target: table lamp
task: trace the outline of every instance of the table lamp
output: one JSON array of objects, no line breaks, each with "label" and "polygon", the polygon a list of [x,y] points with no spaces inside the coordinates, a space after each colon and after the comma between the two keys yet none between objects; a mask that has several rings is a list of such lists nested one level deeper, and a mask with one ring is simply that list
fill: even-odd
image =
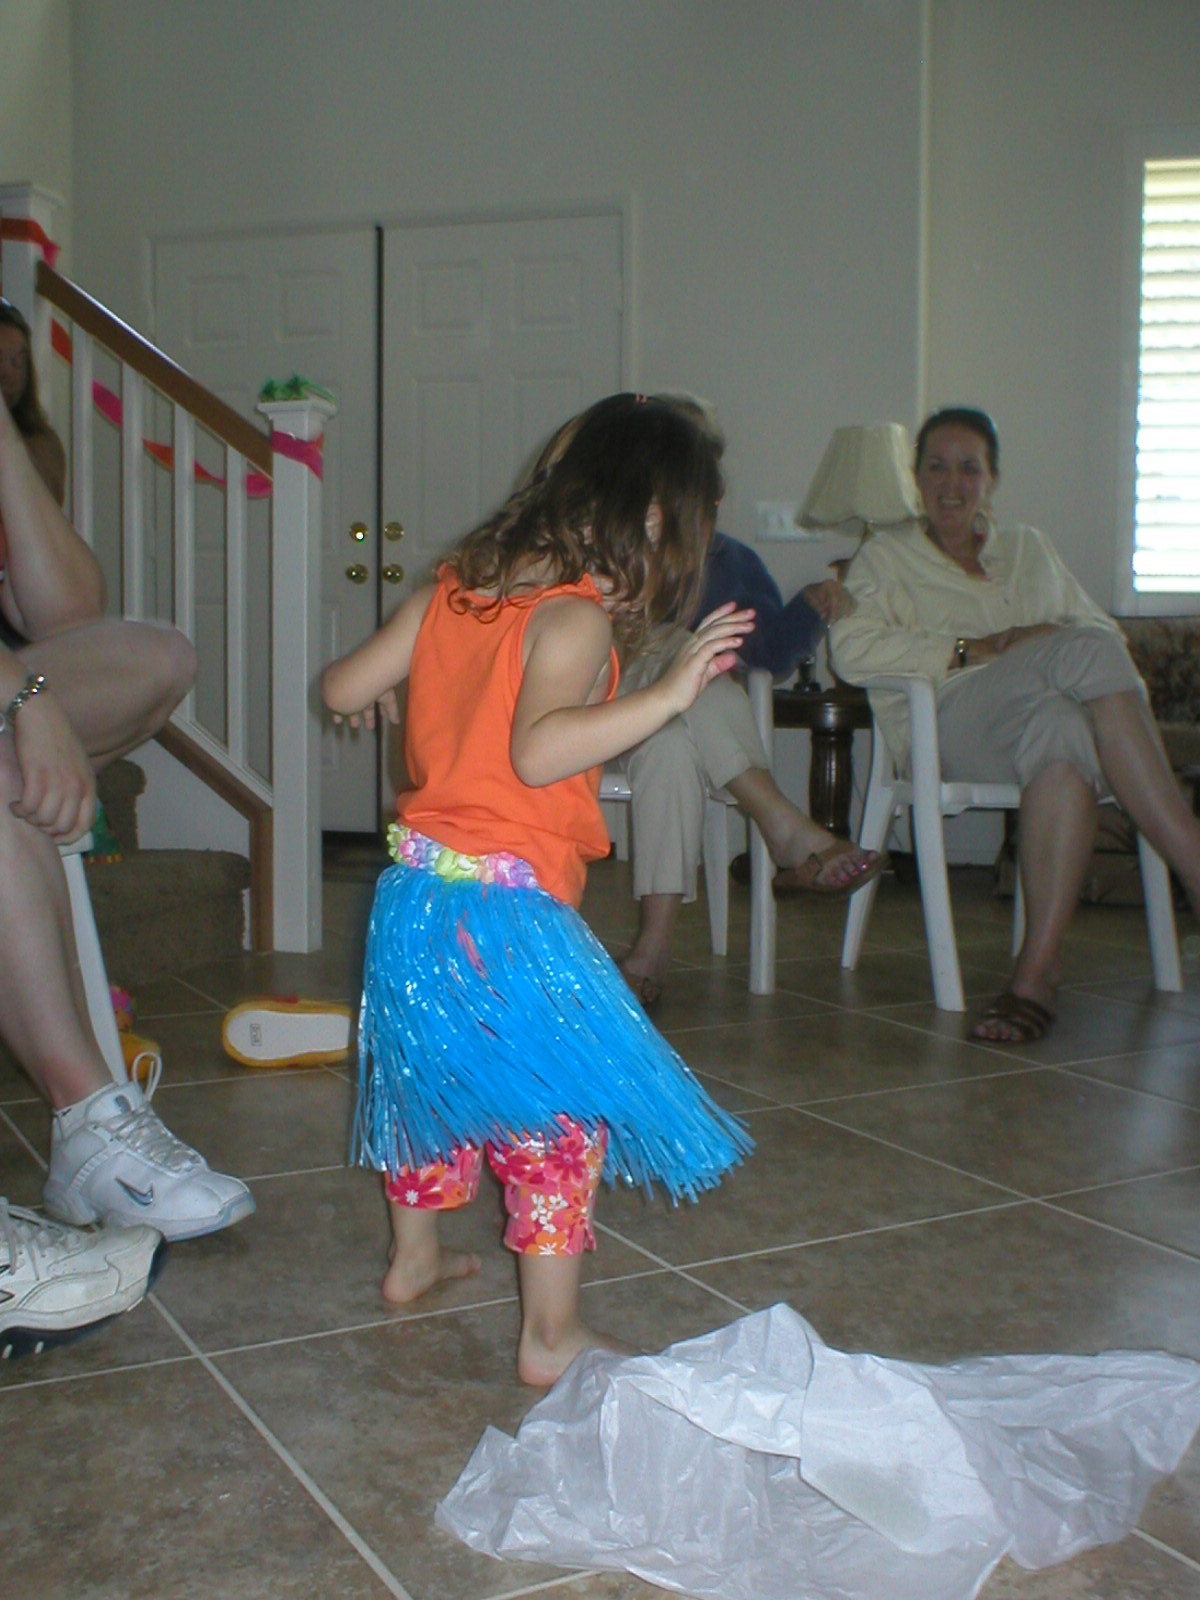
[{"label": "table lamp", "polygon": [[863,539],[879,528],[908,522],[920,514],[920,504],[911,467],[911,448],[906,429],[897,422],[836,427],[815,473],[806,499],[795,517],[798,527],[828,529],[857,520],[863,526]]}]

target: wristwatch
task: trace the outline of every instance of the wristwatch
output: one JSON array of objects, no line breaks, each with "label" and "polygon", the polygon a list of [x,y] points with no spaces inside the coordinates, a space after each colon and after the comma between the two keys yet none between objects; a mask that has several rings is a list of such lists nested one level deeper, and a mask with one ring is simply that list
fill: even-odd
[{"label": "wristwatch", "polygon": [[954,660],[954,668],[961,669],[967,665],[967,641],[963,636],[955,639]]},{"label": "wristwatch", "polygon": [[0,715],[0,734],[14,722],[16,717],[28,700],[34,697],[47,687],[46,677],[40,673],[31,673],[27,677],[23,686],[13,697]]}]

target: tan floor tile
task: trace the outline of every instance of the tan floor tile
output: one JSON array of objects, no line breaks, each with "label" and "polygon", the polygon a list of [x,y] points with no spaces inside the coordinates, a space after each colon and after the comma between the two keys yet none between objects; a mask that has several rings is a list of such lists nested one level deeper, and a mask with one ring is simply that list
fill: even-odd
[{"label": "tan floor tile", "polygon": [[[0,1393],[0,1428],[5,1440],[0,1518],[5,1593],[55,1600],[156,1600],[205,1594],[227,1600],[259,1600],[267,1594],[289,1600],[334,1594],[346,1600],[383,1600],[387,1589],[213,1380],[194,1362]],[[16,1484],[37,1487],[15,1495]]]},{"label": "tan floor tile", "polygon": [[[845,1095],[914,1087],[997,1071],[995,1058],[955,1039],[924,1034],[896,1021],[827,1010],[780,1022],[754,1019],[741,1024],[680,1031],[671,1037],[693,1070],[784,1104],[805,1104]],[[1021,1070],[1016,1062],[1009,1070]]]},{"label": "tan floor tile", "polygon": [[[517,1591],[551,1575],[550,1568],[492,1561],[432,1526],[435,1504],[450,1489],[487,1425],[513,1433],[537,1395],[519,1384],[513,1370],[517,1325],[516,1304],[466,1311],[454,1317],[432,1317],[331,1338],[222,1357],[219,1366],[301,1464],[402,1581],[414,1600],[472,1599]],[[701,1289],[669,1274],[635,1283],[597,1285],[584,1293],[584,1315],[596,1326],[618,1327],[629,1342],[654,1349],[727,1321],[726,1309]],[[591,1592],[618,1595],[640,1593],[619,1587]]]},{"label": "tan floor tile", "polygon": [[983,1213],[945,1218],[692,1268],[691,1275],[753,1311],[781,1301],[797,1309],[832,1347],[941,1364],[967,1356],[1006,1353],[1093,1353],[1115,1349],[1159,1349],[1200,1358],[1200,1264],[1036,1204],[1023,1204]]},{"label": "tan floor tile", "polygon": [[1009,1198],[1004,1192],[938,1165],[879,1145],[798,1112],[784,1110],[748,1115],[747,1122],[758,1147],[746,1163],[726,1177],[719,1190],[673,1208],[660,1199],[648,1203],[641,1194],[620,1191],[604,1198],[596,1213],[599,1224],[676,1265],[883,1226],[1002,1203]]},{"label": "tan floor tile", "polygon": [[1071,1074],[1034,1070],[823,1104],[819,1113],[840,1125],[853,1128],[1027,1194],[1044,1195],[1182,1167],[1200,1161],[1200,1112]]},{"label": "tan floor tile", "polygon": [[1100,1221],[1138,1236],[1184,1252],[1200,1260],[1200,1166],[1186,1171],[1153,1178],[1145,1178],[1058,1197],[1055,1203],[1063,1210]]}]

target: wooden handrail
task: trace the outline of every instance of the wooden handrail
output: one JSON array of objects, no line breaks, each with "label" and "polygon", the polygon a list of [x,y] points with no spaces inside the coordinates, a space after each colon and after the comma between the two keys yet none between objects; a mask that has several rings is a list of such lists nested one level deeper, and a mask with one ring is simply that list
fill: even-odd
[{"label": "wooden handrail", "polygon": [[41,260],[37,267],[37,290],[42,296],[175,403],[187,410],[209,431],[240,454],[268,478],[273,474],[273,456],[269,436],[209,391],[135,331]]},{"label": "wooden handrail", "polygon": [[261,798],[190,738],[185,730],[169,721],[158,732],[156,739],[163,749],[248,821],[249,835],[251,943],[256,952],[273,949],[273,812]]}]

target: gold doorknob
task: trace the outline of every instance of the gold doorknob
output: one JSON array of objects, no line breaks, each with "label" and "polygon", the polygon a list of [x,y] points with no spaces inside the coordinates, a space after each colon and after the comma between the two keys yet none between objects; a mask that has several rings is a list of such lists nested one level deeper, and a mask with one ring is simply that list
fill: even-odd
[{"label": "gold doorknob", "polygon": [[396,521],[392,521],[385,524],[384,529],[384,534],[385,538],[391,541],[401,540],[404,536],[406,531],[402,523]]},{"label": "gold doorknob", "polygon": [[349,535],[350,539],[360,544],[366,541],[368,534],[368,526],[363,522],[357,521],[352,523],[349,529]]},{"label": "gold doorknob", "polygon": [[403,581],[404,575],[404,567],[394,564],[390,564],[381,569],[381,575],[384,581],[390,584],[397,584]]},{"label": "gold doorknob", "polygon": [[346,568],[346,577],[355,584],[362,584],[367,582],[369,575],[368,569],[363,563],[354,563]]}]

